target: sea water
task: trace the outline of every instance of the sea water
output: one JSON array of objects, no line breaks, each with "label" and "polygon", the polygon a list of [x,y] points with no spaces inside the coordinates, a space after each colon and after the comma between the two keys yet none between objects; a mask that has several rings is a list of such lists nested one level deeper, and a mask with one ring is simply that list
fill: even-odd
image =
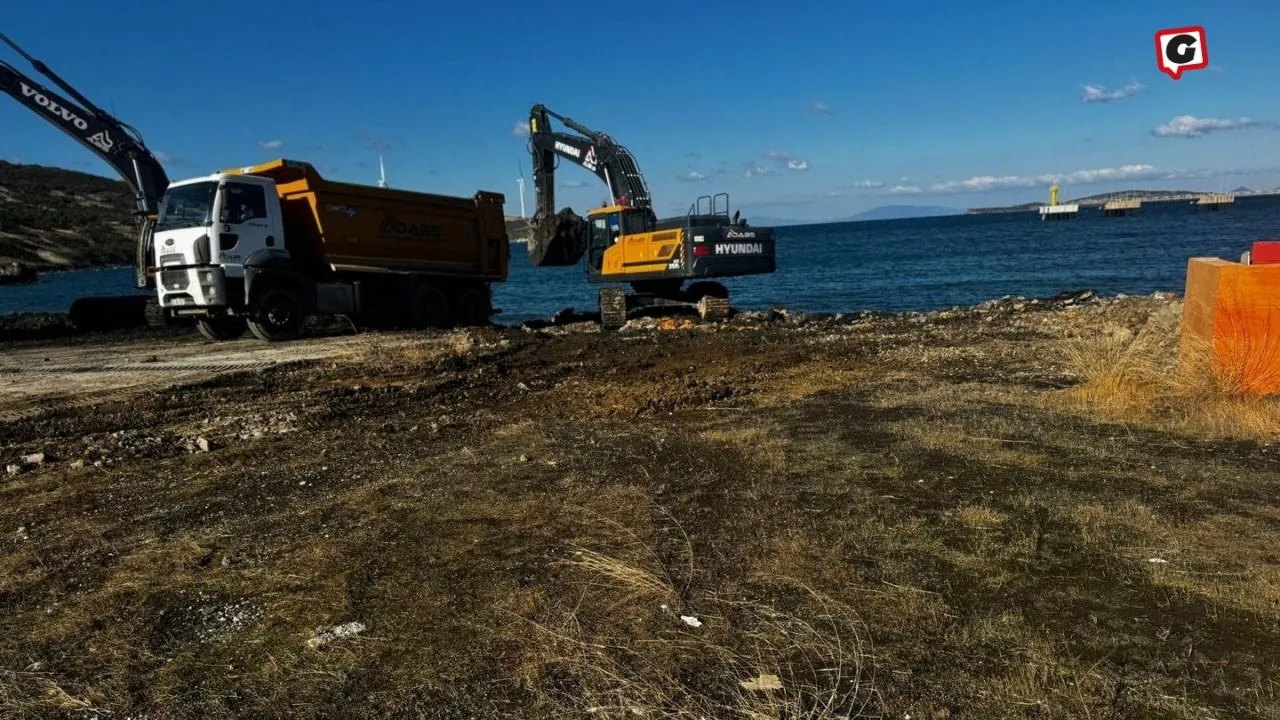
[{"label": "sea water", "polygon": [[[1242,197],[1217,212],[1200,209],[1187,201],[1146,204],[1132,216],[1105,217],[1099,208],[1087,208],[1071,221],[1043,222],[1035,212],[989,214],[780,227],[777,231],[777,271],[770,275],[724,279],[735,308],[743,310],[785,307],[795,311],[832,312],[929,310],[973,304],[1007,295],[1046,297],[1065,291],[1091,289],[1103,295],[1183,291],[1188,258],[1203,255],[1237,261],[1255,239],[1280,239],[1280,197]],[[494,285],[494,305],[503,311],[495,319],[502,325],[549,317],[564,308],[594,310],[597,287],[587,283],[582,267],[533,268],[522,244],[512,244],[509,281]],[[19,312],[65,312],[78,296],[136,293],[132,267],[45,273],[35,285],[0,286],[0,314]]]}]

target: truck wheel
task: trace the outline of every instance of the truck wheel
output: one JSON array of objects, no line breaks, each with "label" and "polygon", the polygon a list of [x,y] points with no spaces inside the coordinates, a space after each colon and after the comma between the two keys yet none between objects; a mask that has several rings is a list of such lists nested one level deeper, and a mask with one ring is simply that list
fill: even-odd
[{"label": "truck wheel", "polygon": [[449,299],[441,289],[433,285],[422,285],[413,292],[412,308],[414,325],[420,328],[449,328],[452,323]]},{"label": "truck wheel", "polygon": [[197,328],[200,334],[211,341],[227,341],[241,338],[248,328],[246,321],[242,318],[236,317],[215,317],[211,318],[202,318],[197,321]]},{"label": "truck wheel", "polygon": [[296,293],[286,289],[280,288],[266,291],[259,299],[251,316],[247,320],[247,326],[253,335],[264,341],[273,342],[295,339],[300,333],[304,321],[302,304]]},{"label": "truck wheel", "polygon": [[146,305],[144,312],[146,325],[150,328],[161,328],[166,327],[172,324],[163,307],[162,308],[156,300],[149,300]]},{"label": "truck wheel", "polygon": [[487,294],[478,288],[469,288],[462,291],[455,302],[454,317],[458,325],[467,326],[479,326],[488,324],[492,308]]}]

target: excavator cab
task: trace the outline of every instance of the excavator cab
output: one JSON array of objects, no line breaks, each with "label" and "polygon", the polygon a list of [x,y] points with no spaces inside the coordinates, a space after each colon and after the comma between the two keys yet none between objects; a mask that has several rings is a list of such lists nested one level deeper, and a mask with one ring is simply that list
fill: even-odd
[{"label": "excavator cab", "polygon": [[606,251],[617,243],[623,237],[647,232],[652,229],[652,217],[647,209],[617,205],[607,206],[592,210],[587,213],[588,229],[587,256],[591,268],[597,272],[601,271]]}]

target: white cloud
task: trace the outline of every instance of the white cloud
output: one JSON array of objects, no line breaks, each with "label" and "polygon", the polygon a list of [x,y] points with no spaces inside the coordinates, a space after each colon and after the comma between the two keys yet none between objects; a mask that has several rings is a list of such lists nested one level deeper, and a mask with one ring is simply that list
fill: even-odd
[{"label": "white cloud", "polygon": [[928,187],[931,193],[984,192],[1008,189],[1046,186],[1055,182],[1063,184],[1086,184],[1130,180],[1134,181],[1168,179],[1173,171],[1160,169],[1148,164],[1133,164],[1117,167],[1081,170],[1060,174],[1043,174],[1031,176],[1010,175],[1006,176],[974,176],[964,180],[936,183]]},{"label": "white cloud", "polygon": [[701,172],[691,170],[676,177],[679,180],[689,182],[695,182],[708,180],[710,177],[709,175]]},{"label": "white cloud", "polygon": [[[934,194],[981,193],[1002,190],[1046,187],[1054,182],[1066,185],[1085,185],[1108,182],[1198,179],[1275,172],[1276,168],[1241,169],[1161,168],[1147,164],[1132,164],[1123,166],[1080,170],[1064,173],[1050,173],[1034,175],[980,175],[961,180],[940,182],[925,186],[902,181],[882,193],[892,195],[927,193]],[[886,184],[873,181],[862,181],[850,187],[861,189],[881,189]]]},{"label": "white cloud", "polygon": [[792,171],[805,171],[811,168],[808,161],[797,158],[790,153],[784,151],[772,150],[766,154],[780,166]]},{"label": "white cloud", "polygon": [[879,189],[884,187],[885,183],[877,181],[867,180],[861,180],[848,187],[855,189]]},{"label": "white cloud", "polygon": [[269,140],[260,141],[260,145],[265,149],[272,150],[278,149],[282,147],[284,143],[278,139],[273,139]]},{"label": "white cloud", "polygon": [[530,127],[528,121],[515,121],[512,131],[513,135],[520,137],[527,137],[530,133]]},{"label": "white cloud", "polygon": [[163,151],[155,150],[153,153],[158,161],[165,165],[173,167],[181,167],[191,165],[184,158],[178,157]]},{"label": "white cloud", "polygon": [[1146,87],[1135,81],[1116,90],[1108,91],[1104,86],[1096,85],[1083,85],[1082,100],[1086,103],[1104,103],[1129,98]]},{"label": "white cloud", "polygon": [[833,115],[835,114],[834,110],[826,102],[820,101],[814,101],[811,106],[814,111],[822,114]]},{"label": "white cloud", "polygon": [[770,176],[776,173],[774,170],[763,166],[755,162],[748,162],[743,164],[745,178]]},{"label": "white cloud", "polygon": [[1258,121],[1245,117],[1234,119],[1200,118],[1189,115],[1181,115],[1174,118],[1167,123],[1153,129],[1152,134],[1158,137],[1180,137],[1184,138],[1199,137],[1214,132],[1242,129],[1264,125]]}]

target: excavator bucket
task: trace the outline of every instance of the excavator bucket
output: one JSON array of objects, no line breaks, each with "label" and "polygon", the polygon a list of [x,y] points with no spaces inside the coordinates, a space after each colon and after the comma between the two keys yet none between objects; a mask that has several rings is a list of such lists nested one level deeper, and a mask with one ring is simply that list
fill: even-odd
[{"label": "excavator bucket", "polygon": [[535,218],[527,248],[532,264],[538,267],[571,266],[578,263],[586,252],[588,223],[585,219],[577,215],[570,208],[565,208],[555,215]]}]

